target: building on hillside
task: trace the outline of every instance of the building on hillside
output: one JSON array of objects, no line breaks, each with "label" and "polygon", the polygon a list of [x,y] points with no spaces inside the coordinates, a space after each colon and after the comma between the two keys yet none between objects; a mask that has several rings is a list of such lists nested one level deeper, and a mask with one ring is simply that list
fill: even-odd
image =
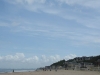
[{"label": "building on hillside", "polygon": [[64,67],[60,66],[57,66],[57,69],[62,69]]},{"label": "building on hillside", "polygon": [[45,66],[45,70],[50,70],[51,68],[51,66]]},{"label": "building on hillside", "polygon": [[95,66],[91,63],[84,63],[84,64],[87,69],[88,70],[92,70],[94,67]]},{"label": "building on hillside", "polygon": [[55,69],[56,67],[54,64],[52,67],[51,65],[51,69]]},{"label": "building on hillside", "polygon": [[66,62],[68,70],[69,69],[74,69],[72,70],[76,69],[74,70],[79,70],[83,68],[86,70],[89,70],[93,68],[95,66],[91,63],[82,62],[78,63],[74,61],[72,62]]},{"label": "building on hillside", "polygon": [[98,66],[100,66],[100,59],[97,60]]},{"label": "building on hillside", "polygon": [[75,69],[75,65],[77,65],[79,64],[75,61],[71,62],[67,62],[66,60],[65,64],[65,68],[70,69]]},{"label": "building on hillside", "polygon": [[80,61],[84,61],[89,60],[92,58],[90,57],[82,56],[84,57],[77,57],[73,59],[77,62]]},{"label": "building on hillside", "polygon": [[81,65],[82,64],[79,63],[75,64],[75,70],[80,70]]},{"label": "building on hillside", "polygon": [[98,65],[98,69],[100,72],[100,59],[97,60]]},{"label": "building on hillside", "polygon": [[94,66],[92,63],[80,62],[82,63],[78,63],[75,65],[75,69],[78,70],[82,69],[86,70],[90,70],[95,67]]}]

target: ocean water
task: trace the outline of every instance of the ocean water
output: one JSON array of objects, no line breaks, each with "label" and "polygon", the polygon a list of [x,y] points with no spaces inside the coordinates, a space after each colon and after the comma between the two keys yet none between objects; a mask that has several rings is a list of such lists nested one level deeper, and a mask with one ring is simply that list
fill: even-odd
[{"label": "ocean water", "polygon": [[14,70],[14,72],[24,72],[35,71],[35,69],[4,69],[0,69],[0,73],[12,73],[13,71]]}]

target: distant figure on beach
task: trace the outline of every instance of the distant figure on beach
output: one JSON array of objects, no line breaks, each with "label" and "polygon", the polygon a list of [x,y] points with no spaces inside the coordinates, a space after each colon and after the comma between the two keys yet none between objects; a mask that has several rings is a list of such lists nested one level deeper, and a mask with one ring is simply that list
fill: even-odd
[{"label": "distant figure on beach", "polygon": [[65,70],[68,70],[67,67],[68,66],[66,62],[65,66]]},{"label": "distant figure on beach", "polygon": [[46,72],[46,67],[45,70]]},{"label": "distant figure on beach", "polygon": [[13,71],[14,73],[14,68]]},{"label": "distant figure on beach", "polygon": [[57,71],[57,67],[55,67],[55,71]]},{"label": "distant figure on beach", "polygon": [[51,72],[51,68],[50,66],[50,70]]},{"label": "distant figure on beach", "polygon": [[44,67],[43,70],[44,72]]},{"label": "distant figure on beach", "polygon": [[57,68],[54,70],[57,71]]}]

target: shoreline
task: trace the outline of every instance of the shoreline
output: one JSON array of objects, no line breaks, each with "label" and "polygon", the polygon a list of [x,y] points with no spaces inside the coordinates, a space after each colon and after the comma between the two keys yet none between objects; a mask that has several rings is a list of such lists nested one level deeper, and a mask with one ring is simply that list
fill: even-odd
[{"label": "shoreline", "polygon": [[35,70],[31,69],[33,70],[29,69],[2,69],[5,71],[1,71],[0,74],[11,73],[19,73],[23,72],[21,73],[26,72],[34,72],[36,70],[34,69]]}]

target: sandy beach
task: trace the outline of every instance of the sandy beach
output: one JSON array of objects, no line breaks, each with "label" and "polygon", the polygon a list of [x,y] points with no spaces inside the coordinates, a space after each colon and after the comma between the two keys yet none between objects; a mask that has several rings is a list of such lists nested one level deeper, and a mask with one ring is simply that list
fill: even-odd
[{"label": "sandy beach", "polygon": [[100,72],[94,71],[82,71],[68,70],[58,70],[57,72],[53,70],[51,71],[42,71],[28,72],[20,72],[8,73],[0,74],[1,75],[100,75]]}]

